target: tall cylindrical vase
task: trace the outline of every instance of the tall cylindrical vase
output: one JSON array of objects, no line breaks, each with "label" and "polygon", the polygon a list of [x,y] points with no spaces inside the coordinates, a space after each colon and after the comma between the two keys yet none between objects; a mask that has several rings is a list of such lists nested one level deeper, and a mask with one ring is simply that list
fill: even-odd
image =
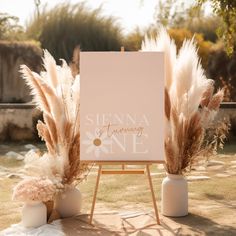
[{"label": "tall cylindrical vase", "polygon": [[22,210],[22,224],[24,227],[31,228],[35,228],[43,225],[47,223],[47,211],[46,207],[42,202],[38,201],[27,201],[29,202],[25,202],[25,203]]},{"label": "tall cylindrical vase", "polygon": [[186,179],[183,175],[179,175],[167,174],[167,177],[165,177],[162,183],[162,197],[161,210],[163,215],[173,217],[177,217],[186,216],[188,213],[188,184]]}]

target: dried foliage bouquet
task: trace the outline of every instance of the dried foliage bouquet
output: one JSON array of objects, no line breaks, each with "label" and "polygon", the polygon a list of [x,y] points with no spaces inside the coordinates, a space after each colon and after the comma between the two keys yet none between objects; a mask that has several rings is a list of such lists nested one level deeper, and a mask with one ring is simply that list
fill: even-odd
[{"label": "dried foliage bouquet", "polygon": [[216,114],[223,99],[224,91],[220,90],[214,94],[214,82],[206,78],[197,53],[197,49],[194,40],[185,40],[177,55],[176,44],[170,37],[165,29],[161,28],[157,38],[145,38],[142,44],[142,51],[161,51],[165,53],[165,64],[166,68],[165,83],[165,120],[166,124],[165,145],[166,171],[171,174],[183,174],[185,171],[190,170],[192,165],[197,158],[203,156],[213,150],[215,146],[205,142],[206,132],[211,125]]},{"label": "dried foliage bouquet", "polygon": [[31,155],[28,165],[28,168],[33,176],[35,172],[36,175],[45,176],[58,183],[57,187],[62,188],[61,184],[65,187],[69,185],[75,185],[79,182],[84,179],[90,167],[85,163],[81,163],[80,158],[80,121],[79,117],[80,101],[80,80],[78,75],[74,78],[69,67],[66,62],[62,59],[62,66],[58,66],[53,58],[48,51],[45,50],[43,59],[45,70],[40,75],[32,71],[25,65],[21,65],[21,72],[31,90],[38,108],[42,111],[44,122],[38,120],[37,128],[39,136],[45,141],[48,152],[41,156],[39,156],[35,153]]},{"label": "dried foliage bouquet", "polygon": [[53,200],[54,197],[56,192],[56,188],[54,184],[51,180],[43,178],[27,178],[18,183],[15,187],[13,193],[13,200],[28,202],[29,201],[40,201],[45,202]]}]

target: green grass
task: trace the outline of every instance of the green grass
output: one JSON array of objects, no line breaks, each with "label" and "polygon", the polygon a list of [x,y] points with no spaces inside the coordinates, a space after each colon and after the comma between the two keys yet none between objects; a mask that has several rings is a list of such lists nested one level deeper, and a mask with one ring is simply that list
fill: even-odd
[{"label": "green grass", "polygon": [[230,176],[232,177],[220,178],[212,178],[212,179],[199,182],[194,182],[190,184],[189,185],[189,191],[196,194],[191,197],[191,198],[196,200],[200,200],[209,199],[220,201],[235,201],[236,199],[236,176]]}]

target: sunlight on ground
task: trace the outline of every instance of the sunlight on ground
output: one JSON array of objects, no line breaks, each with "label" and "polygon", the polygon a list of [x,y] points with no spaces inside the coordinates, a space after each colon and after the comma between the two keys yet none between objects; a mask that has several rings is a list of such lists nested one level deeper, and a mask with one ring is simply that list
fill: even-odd
[{"label": "sunlight on ground", "polygon": [[[220,235],[221,230],[227,230],[227,235],[233,235],[236,230],[236,226],[234,222],[236,215],[235,209],[236,207],[236,155],[230,154],[220,154],[212,159],[208,165],[204,164],[195,167],[195,170],[186,176],[192,181],[189,181],[189,216],[173,220],[182,225],[183,230],[182,234],[186,235],[194,229],[199,233],[204,232],[213,233],[216,228],[219,228],[217,233],[211,235]],[[95,208],[95,212],[110,210],[124,211],[128,210],[133,211],[148,211],[152,210],[152,204],[150,191],[148,187],[148,180],[146,176],[140,175],[103,175],[101,179],[97,197],[97,203]],[[0,166],[0,199],[1,203],[0,208],[0,230],[20,221],[20,209],[21,203],[11,201],[12,188],[22,178],[21,171],[23,168],[23,161],[19,161],[10,159],[3,155],[3,149],[1,149]],[[83,195],[83,212],[89,212],[95,185],[97,167],[95,166],[88,177],[79,187]],[[160,211],[161,180],[165,177],[165,172],[162,165],[153,165],[151,169],[153,179],[154,187],[158,201]],[[195,180],[194,176],[210,177],[209,179],[199,180]]]}]

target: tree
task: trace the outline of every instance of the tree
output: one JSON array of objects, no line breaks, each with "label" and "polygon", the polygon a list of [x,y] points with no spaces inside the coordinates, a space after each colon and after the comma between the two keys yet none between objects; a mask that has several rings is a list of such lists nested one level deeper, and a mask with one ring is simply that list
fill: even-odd
[{"label": "tree", "polygon": [[129,33],[125,38],[124,43],[125,50],[132,51],[139,51],[141,47],[142,39],[143,41],[144,35],[145,33],[140,31],[139,27],[138,29],[137,27],[133,32]]},{"label": "tree", "polygon": [[[211,3],[213,10],[218,16],[222,18],[223,22],[223,23],[219,28],[218,26],[217,34],[218,34],[220,38],[222,38],[225,44],[228,55],[232,55],[236,42],[235,38],[236,32],[236,1],[232,0],[209,0]],[[208,0],[198,0],[198,4],[201,5],[207,1]]]},{"label": "tree", "polygon": [[184,1],[185,0],[177,1],[176,3],[176,0],[164,0],[166,1],[160,0],[157,5],[155,11],[154,17],[155,17],[157,24],[160,24],[166,27],[175,27],[183,22],[185,18],[186,12],[186,7]]},{"label": "tree", "polygon": [[7,15],[9,14],[4,13],[0,13],[0,40],[20,40],[24,38],[24,32],[23,27],[18,24],[19,19],[18,18],[18,17]]}]

